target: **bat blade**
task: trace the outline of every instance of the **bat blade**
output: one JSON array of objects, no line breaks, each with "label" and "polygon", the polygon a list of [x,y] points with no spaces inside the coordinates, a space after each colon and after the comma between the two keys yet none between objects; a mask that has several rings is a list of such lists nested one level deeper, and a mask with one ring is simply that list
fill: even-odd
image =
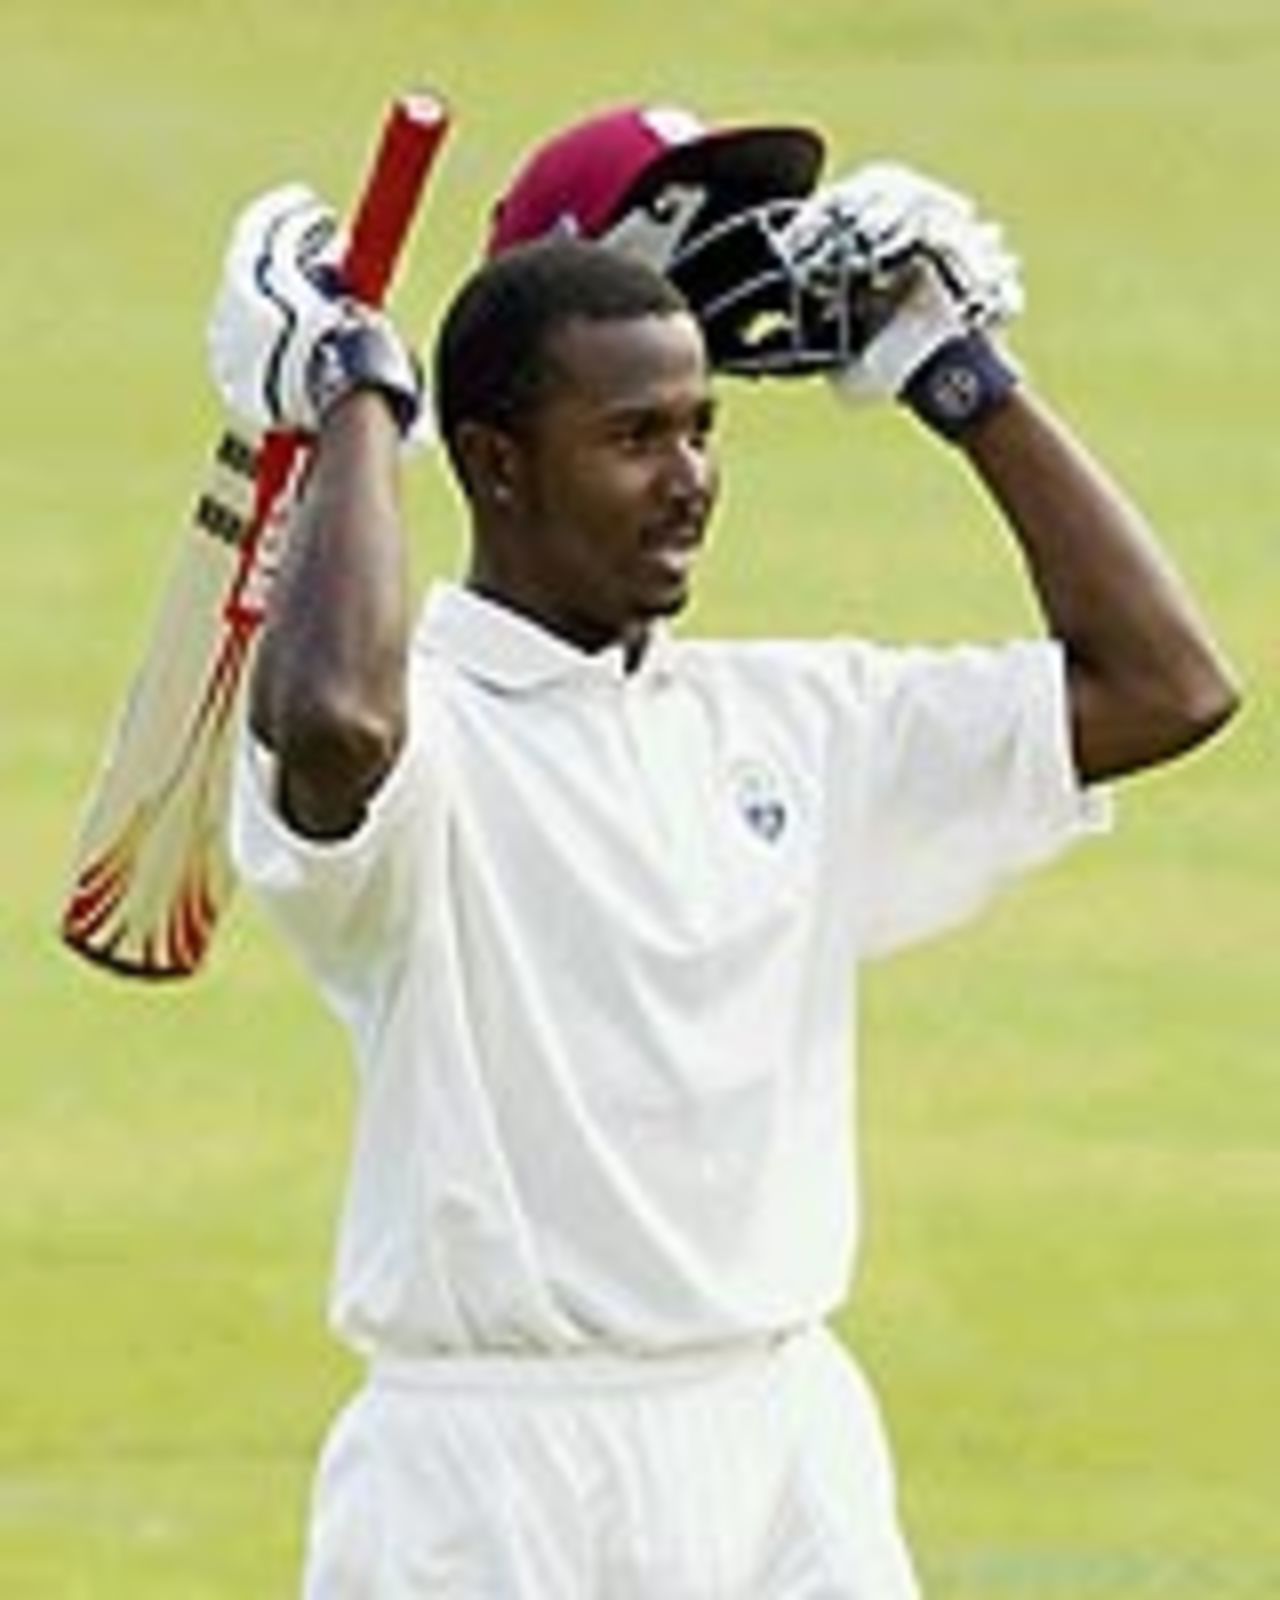
[{"label": "bat blade", "polygon": [[[81,826],[72,884],[63,909],[62,936],[73,949],[122,973],[151,977],[187,975],[199,968],[220,913],[235,890],[224,827],[229,803],[230,755],[257,621],[247,609],[234,623],[227,617],[227,600],[236,585],[257,502],[256,473],[262,450],[253,438],[229,428],[215,446],[207,483],[193,504],[159,608],[143,664],[135,677]],[[263,536],[259,536],[255,567],[265,571]],[[288,513],[282,497],[272,502],[277,519]]]},{"label": "bat blade", "polygon": [[[61,914],[61,938],[76,953],[124,975],[153,979],[183,977],[199,970],[236,881],[226,838],[232,756],[247,674],[304,461],[303,442],[294,435],[273,433],[259,441],[231,427],[218,438],[204,484],[193,502],[147,646],[85,807]],[[375,161],[351,229],[341,273],[349,290],[370,305],[380,303],[450,119],[446,107],[433,96],[418,93],[398,100],[386,122]]]}]

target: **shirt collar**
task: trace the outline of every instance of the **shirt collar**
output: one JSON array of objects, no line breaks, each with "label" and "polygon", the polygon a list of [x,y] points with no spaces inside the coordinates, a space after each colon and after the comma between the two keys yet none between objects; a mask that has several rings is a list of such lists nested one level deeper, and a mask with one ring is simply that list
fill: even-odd
[{"label": "shirt collar", "polygon": [[530,691],[562,681],[616,683],[659,670],[667,660],[671,643],[662,626],[655,627],[638,670],[628,673],[621,643],[594,652],[584,651],[515,610],[453,582],[438,581],[428,591],[417,633],[416,645],[428,653],[442,656],[470,675],[499,689],[515,692]]}]

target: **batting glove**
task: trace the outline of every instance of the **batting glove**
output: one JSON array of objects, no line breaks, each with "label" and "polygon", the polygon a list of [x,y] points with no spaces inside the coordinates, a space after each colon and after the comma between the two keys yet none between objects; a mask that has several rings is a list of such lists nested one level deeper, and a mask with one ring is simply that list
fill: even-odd
[{"label": "batting glove", "polygon": [[[959,192],[896,163],[875,162],[818,191],[797,212],[780,241],[803,292],[821,302],[839,297],[856,306],[863,342],[831,378],[838,395],[853,404],[904,398],[932,425],[953,437],[1012,387],[1017,371],[984,335],[1010,322],[1025,303],[1017,258],[1006,248],[1000,226],[979,217],[971,200]],[[973,370],[958,381],[929,386],[917,382],[945,349]],[[957,403],[956,413],[931,414],[928,396],[935,392]],[[963,415],[965,397],[974,404],[974,416]]]},{"label": "batting glove", "polygon": [[255,427],[315,432],[332,406],[355,389],[372,388],[384,394],[403,435],[409,435],[422,411],[421,368],[388,319],[342,294],[336,269],[343,243],[334,212],[304,186],[293,183],[262,194],[242,211],[233,227],[207,329],[209,367],[222,400],[233,413]]}]

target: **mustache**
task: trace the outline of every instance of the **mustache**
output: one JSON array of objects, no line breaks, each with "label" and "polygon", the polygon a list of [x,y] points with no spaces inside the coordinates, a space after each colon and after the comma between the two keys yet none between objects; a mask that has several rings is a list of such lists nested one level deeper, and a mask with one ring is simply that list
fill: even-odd
[{"label": "mustache", "polygon": [[715,506],[717,497],[714,489],[701,489],[684,495],[679,502],[671,505],[661,514],[647,520],[642,532],[642,542],[646,544],[668,544],[695,545],[703,543]]}]

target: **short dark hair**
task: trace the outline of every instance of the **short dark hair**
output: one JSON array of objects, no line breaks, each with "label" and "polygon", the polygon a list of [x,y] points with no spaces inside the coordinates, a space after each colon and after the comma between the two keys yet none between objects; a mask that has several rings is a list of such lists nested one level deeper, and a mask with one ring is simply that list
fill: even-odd
[{"label": "short dark hair", "polygon": [[515,432],[539,405],[558,374],[546,358],[551,337],[567,323],[580,319],[602,321],[688,313],[683,296],[655,268],[604,245],[565,238],[551,238],[513,248],[480,266],[463,285],[445,314],[435,345],[434,396],[440,433],[456,465],[454,445],[459,425],[472,420]]}]

